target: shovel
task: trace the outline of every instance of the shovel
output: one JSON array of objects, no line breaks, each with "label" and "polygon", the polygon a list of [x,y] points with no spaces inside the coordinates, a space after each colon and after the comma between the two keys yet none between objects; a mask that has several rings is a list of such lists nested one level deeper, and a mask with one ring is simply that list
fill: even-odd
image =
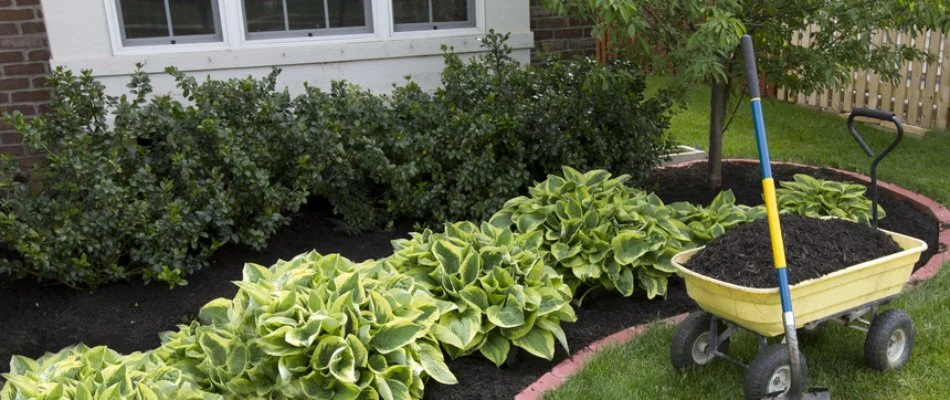
[{"label": "shovel", "polygon": [[752,40],[751,36],[745,34],[741,39],[741,50],[743,54],[746,78],[751,101],[752,114],[759,155],[763,188],[774,263],[778,282],[785,334],[784,340],[788,348],[791,381],[788,392],[769,398],[794,400],[809,399],[830,399],[830,393],[825,389],[811,389],[802,394],[799,388],[804,387],[798,382],[804,382],[805,378],[802,367],[802,360],[799,348],[789,286],[783,239],[781,230],[774,182],[772,175],[759,89],[759,84]]}]

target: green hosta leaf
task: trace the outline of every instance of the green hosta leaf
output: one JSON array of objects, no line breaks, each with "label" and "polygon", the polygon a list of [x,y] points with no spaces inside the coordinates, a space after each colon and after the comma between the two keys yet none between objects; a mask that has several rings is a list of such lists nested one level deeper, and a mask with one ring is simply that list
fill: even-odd
[{"label": "green hosta leaf", "polygon": [[512,344],[521,348],[538,357],[550,360],[554,355],[554,337],[551,332],[538,328],[532,330],[527,334],[517,339],[512,340]]},{"label": "green hosta leaf", "polygon": [[[481,314],[473,309],[469,308],[462,312],[454,312],[442,315],[438,324],[440,328],[444,328],[454,337],[443,341],[451,344],[459,349],[466,350],[471,346],[478,332],[481,325]],[[436,336],[441,339],[446,333],[440,329],[436,331]]]},{"label": "green hosta leaf", "polygon": [[546,220],[548,211],[545,209],[539,209],[518,216],[515,222],[519,232],[526,233],[531,232],[539,228]]},{"label": "green hosta leaf", "polygon": [[485,357],[499,367],[506,361],[510,350],[510,342],[495,331],[487,336],[485,341],[479,349],[479,352]]},{"label": "green hosta leaf", "polygon": [[370,342],[370,346],[381,353],[385,354],[396,350],[403,347],[422,336],[426,334],[426,327],[406,321],[394,321],[381,327],[380,331],[374,336]]},{"label": "green hosta leaf", "polygon": [[503,336],[509,339],[516,339],[522,337],[532,330],[538,317],[537,312],[529,313],[524,323],[518,326],[510,328],[505,328],[501,330]]},{"label": "green hosta leaf", "polygon": [[553,245],[551,249],[551,253],[557,261],[561,261],[567,259],[576,255],[580,253],[581,249],[580,244],[570,247],[568,245],[561,242],[558,242]]},{"label": "green hosta leaf", "polygon": [[301,354],[304,350],[288,342],[286,338],[293,331],[294,327],[285,325],[278,328],[266,335],[260,338],[256,342],[260,349],[265,353],[272,356],[283,356]]},{"label": "green hosta leaf", "polygon": [[634,231],[627,231],[619,234],[612,240],[611,244],[614,254],[614,258],[617,263],[621,265],[628,265],[636,263],[639,258],[651,250],[653,243],[647,242],[645,233]]},{"label": "green hosta leaf", "polygon": [[658,296],[665,296],[667,291],[667,278],[664,276],[659,276],[655,273],[651,273],[648,268],[642,268],[638,270],[638,278],[640,286],[647,292],[647,296],[650,300]]},{"label": "green hosta leaf", "polygon": [[558,322],[554,320],[541,318],[535,323],[538,327],[552,333],[552,334],[558,341],[567,354],[570,354],[570,351],[565,332]]},{"label": "green hosta leaf", "polygon": [[347,345],[343,347],[339,348],[331,355],[329,364],[328,365],[328,370],[330,374],[341,382],[354,383],[359,379],[355,366],[355,360],[353,352]]},{"label": "green hosta leaf", "polygon": [[321,339],[314,350],[311,360],[311,366],[316,369],[323,371],[327,370],[334,354],[340,349],[347,347],[345,339],[338,336],[328,336]]},{"label": "green hosta leaf", "polygon": [[616,287],[619,292],[625,296],[631,296],[634,290],[634,279],[632,271],[630,268],[623,268],[620,273],[619,278],[615,283],[614,281]]},{"label": "green hosta leaf", "polygon": [[214,364],[222,365],[227,363],[228,351],[230,344],[230,340],[219,335],[213,331],[206,331],[198,335],[198,343]]},{"label": "green hosta leaf", "polygon": [[220,326],[228,323],[229,321],[228,312],[231,306],[231,300],[222,298],[218,298],[211,301],[201,308],[199,315],[200,320],[215,326]]},{"label": "green hosta leaf", "polygon": [[467,343],[463,342],[461,338],[446,325],[438,323],[430,328],[432,334],[439,342],[453,347],[457,349],[462,349],[466,347]]},{"label": "green hosta leaf", "polygon": [[427,343],[423,342],[418,344],[415,350],[419,357],[423,370],[431,377],[437,381],[444,384],[457,384],[457,379],[445,363],[442,353],[438,348]]},{"label": "green hosta leaf", "polygon": [[470,252],[463,261],[460,268],[460,274],[462,285],[468,285],[475,281],[481,274],[482,264],[482,259],[481,255],[475,252]]},{"label": "green hosta leaf", "polygon": [[499,327],[506,328],[510,328],[522,325],[525,321],[523,310],[518,305],[516,301],[510,300],[500,305],[493,305],[486,310],[486,316],[490,322]]},{"label": "green hosta leaf", "polygon": [[459,292],[460,297],[464,300],[466,304],[476,309],[480,312],[484,313],[489,306],[487,293],[477,285],[468,285]]},{"label": "green hosta leaf", "polygon": [[270,278],[270,273],[266,267],[257,264],[249,263],[245,263],[243,271],[243,281],[247,281],[249,282],[256,283],[260,281],[265,280]]},{"label": "green hosta leaf", "polygon": [[433,253],[438,260],[446,274],[450,276],[458,273],[461,266],[463,252],[463,248],[445,240],[442,240],[435,243],[432,248]]}]

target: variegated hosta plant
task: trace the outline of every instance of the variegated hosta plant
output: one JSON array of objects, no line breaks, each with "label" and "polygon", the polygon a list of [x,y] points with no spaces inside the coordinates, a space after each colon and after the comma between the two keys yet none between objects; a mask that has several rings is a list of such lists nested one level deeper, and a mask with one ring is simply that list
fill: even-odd
[{"label": "variegated hosta plant", "polygon": [[62,399],[81,400],[220,400],[221,396],[200,389],[187,373],[168,365],[156,355],[151,353],[137,353],[122,355],[103,346],[91,348],[81,344],[62,349],[59,353],[49,353],[35,361],[18,355],[12,358],[10,372],[3,375],[7,382],[0,391],[0,400],[58,400]]},{"label": "variegated hosta plant", "polygon": [[[814,218],[829,216],[862,223],[870,223],[871,219],[872,202],[865,196],[866,188],[860,184],[819,179],[803,174],[796,174],[793,181],[786,181],[780,182],[781,188],[777,189],[777,199],[779,208],[782,213],[793,213],[804,216]],[[885,211],[878,204],[878,219],[885,218]]]},{"label": "variegated hosta plant", "polygon": [[540,233],[543,238],[541,248],[547,262],[563,272],[574,290],[582,283],[619,292],[625,296],[632,295],[637,284],[646,291],[649,298],[666,294],[667,277],[674,273],[671,258],[690,243],[687,226],[672,218],[672,212],[658,197],[624,185],[630,177],[625,175],[614,178],[607,171],[595,170],[583,174],[569,167],[562,167],[563,176],[550,175],[548,179],[529,189],[529,197],[520,196],[509,201],[490,219],[493,225],[503,227],[513,226],[522,234]]},{"label": "variegated hosta plant", "polygon": [[279,399],[313,398],[320,399],[410,399],[422,397],[426,378],[430,377],[446,384],[456,384],[456,378],[447,368],[437,342],[429,333],[447,305],[441,304],[406,276],[387,270],[376,261],[356,264],[338,255],[322,255],[312,252],[268,268],[250,263],[245,266],[243,280],[236,283],[240,288],[234,300],[216,299],[202,308],[200,316],[208,325],[195,323],[163,337],[163,345],[157,352],[177,366],[205,379],[202,383],[234,399],[260,398]]},{"label": "variegated hosta plant", "polygon": [[382,262],[410,276],[447,306],[432,331],[452,358],[478,352],[498,366],[505,362],[513,345],[539,357],[553,359],[556,339],[567,350],[567,343],[561,322],[575,322],[576,316],[570,304],[572,293],[560,274],[546,264],[537,251],[542,241],[541,232],[525,235],[517,235],[507,228],[499,228],[483,222],[480,227],[470,222],[445,224],[444,233],[434,233],[429,230],[392,242],[396,253]]},{"label": "variegated hosta plant", "polygon": [[748,223],[760,218],[765,218],[765,210],[763,206],[752,207],[743,205],[737,205],[735,196],[731,190],[726,190],[717,195],[707,208],[686,202],[673,203],[668,206],[674,211],[673,217],[687,225],[693,240],[693,244],[697,246],[704,245],[713,239],[723,234],[728,230],[741,224]]}]

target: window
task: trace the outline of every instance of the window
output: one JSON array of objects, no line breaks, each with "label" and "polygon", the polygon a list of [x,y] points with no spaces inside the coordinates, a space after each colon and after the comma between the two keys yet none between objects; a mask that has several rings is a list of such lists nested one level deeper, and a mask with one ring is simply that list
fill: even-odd
[{"label": "window", "polygon": [[128,46],[157,44],[171,44],[222,41],[217,0],[117,0],[119,21],[123,44]]},{"label": "window", "polygon": [[393,0],[393,18],[395,31],[408,31],[462,28],[475,26],[475,0]]},{"label": "window", "polygon": [[335,34],[360,33],[372,32],[371,7],[370,0],[244,0],[244,16],[247,39],[260,39],[281,37],[312,36]]}]

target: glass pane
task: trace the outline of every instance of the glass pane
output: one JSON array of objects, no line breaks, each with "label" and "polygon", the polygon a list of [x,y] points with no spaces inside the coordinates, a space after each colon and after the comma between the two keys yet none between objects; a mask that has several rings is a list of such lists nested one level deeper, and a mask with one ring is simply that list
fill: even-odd
[{"label": "glass pane", "polygon": [[288,17],[291,30],[317,29],[325,27],[325,12],[323,0],[287,0]]},{"label": "glass pane", "polygon": [[165,13],[164,0],[120,0],[123,27],[126,39],[165,37],[169,36],[168,26]]},{"label": "glass pane", "polygon": [[343,27],[359,27],[366,26],[366,13],[363,0],[327,0],[328,4],[330,19],[330,27],[334,28]]},{"label": "glass pane", "polygon": [[254,32],[284,31],[285,27],[284,20],[283,5],[281,0],[244,0],[245,16],[247,24],[247,32]]},{"label": "glass pane", "polygon": [[196,35],[207,34],[215,34],[216,32],[214,21],[214,10],[212,6],[211,0],[169,0],[169,7],[171,15],[172,27],[174,36]]},{"label": "glass pane", "polygon": [[468,21],[468,0],[432,0],[433,14],[433,18],[434,22],[443,22]]},{"label": "glass pane", "polygon": [[425,23],[430,22],[429,15],[429,0],[393,0],[393,9],[394,23],[398,24],[409,23]]}]

